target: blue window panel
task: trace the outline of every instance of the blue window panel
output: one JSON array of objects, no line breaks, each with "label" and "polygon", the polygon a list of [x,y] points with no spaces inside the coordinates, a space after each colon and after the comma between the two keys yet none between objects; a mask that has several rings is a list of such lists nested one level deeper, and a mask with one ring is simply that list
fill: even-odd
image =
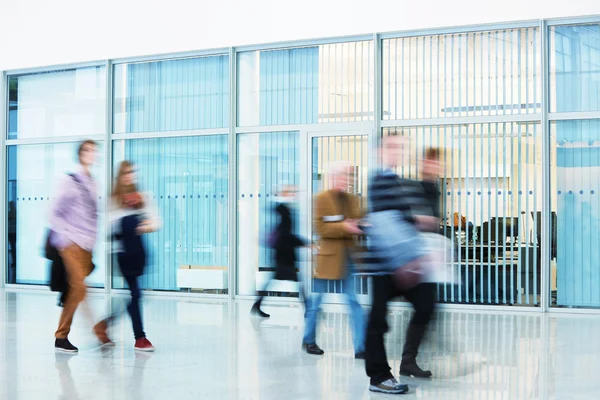
[{"label": "blue window panel", "polygon": [[214,56],[211,57],[183,59],[146,63],[115,65],[114,112],[114,133],[158,132],[218,128],[228,127],[229,97],[229,56]]},{"label": "blue window panel", "polygon": [[552,27],[550,31],[550,44],[551,48],[550,71],[551,111],[556,112],[585,111],[595,111],[600,110],[600,25],[594,25],[562,26]]},{"label": "blue window panel", "polygon": [[305,48],[260,52],[260,125],[305,124],[318,123],[318,100],[319,48],[315,47]]},{"label": "blue window panel", "polygon": [[[204,267],[228,267],[228,215],[227,211],[228,191],[228,174],[227,135],[215,135],[177,138],[147,139],[140,139],[115,142],[115,170],[123,159],[132,161],[140,172],[139,179],[140,190],[151,193],[156,203],[163,222],[163,229],[144,237],[149,253],[147,273],[142,279],[142,288],[157,290],[179,290],[177,283],[177,271],[181,265],[188,265]],[[198,289],[220,289],[207,287]]]},{"label": "blue window panel", "polygon": [[556,167],[553,171],[556,184],[553,188],[557,218],[556,239],[553,239],[553,244],[556,248],[557,264],[557,305],[565,306],[600,307],[600,271],[597,267],[597,261],[600,256],[600,248],[597,241],[600,236],[600,200],[597,196],[600,190],[600,120],[588,121],[563,121],[555,123],[552,127],[556,158]]}]

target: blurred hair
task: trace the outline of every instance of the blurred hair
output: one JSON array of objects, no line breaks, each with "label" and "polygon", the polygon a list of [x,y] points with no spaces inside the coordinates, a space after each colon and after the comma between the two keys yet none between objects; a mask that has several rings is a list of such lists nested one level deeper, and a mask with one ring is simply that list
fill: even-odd
[{"label": "blurred hair", "polygon": [[81,142],[78,148],[77,154],[78,158],[78,161],[81,162],[81,156],[85,147],[88,146],[92,146],[97,147],[97,143],[93,140],[86,140],[82,142]]},{"label": "blurred hair", "polygon": [[430,147],[426,149],[425,154],[425,159],[428,160],[439,160],[440,156],[440,149],[436,147]]},{"label": "blurred hair", "polygon": [[125,196],[132,193],[136,193],[138,191],[137,187],[135,183],[128,185],[124,185],[122,182],[122,177],[127,173],[133,169],[133,163],[128,161],[121,162],[114,186],[112,196],[116,203],[120,206],[124,206],[125,202]]}]

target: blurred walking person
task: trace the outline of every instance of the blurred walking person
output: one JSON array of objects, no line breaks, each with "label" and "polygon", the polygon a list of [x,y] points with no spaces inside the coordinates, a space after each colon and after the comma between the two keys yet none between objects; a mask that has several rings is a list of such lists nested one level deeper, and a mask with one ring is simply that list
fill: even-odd
[{"label": "blurred walking person", "polygon": [[[87,287],[84,280],[93,271],[92,256],[92,251],[96,242],[98,215],[96,182],[92,176],[90,170],[95,161],[97,153],[97,146],[94,141],[88,140],[80,144],[77,154],[80,166],[78,170],[67,177],[60,187],[50,215],[51,234],[49,238],[50,243],[57,249],[64,264],[67,277],[68,293],[60,318],[58,328],[55,334],[55,349],[60,352],[77,353],[78,349],[68,339],[74,315],[79,305],[85,299]],[[102,323],[94,326],[94,332],[103,347],[115,345],[108,337]]]},{"label": "blurred walking person", "polygon": [[[306,296],[297,268],[297,256],[296,252],[297,248],[302,247],[309,246],[310,242],[295,233],[295,222],[293,216],[293,210],[295,206],[297,190],[292,185],[283,187],[276,199],[277,205],[274,210],[278,216],[278,223],[275,229],[270,235],[268,239],[268,246],[274,249],[275,273],[273,280],[298,282],[300,295],[306,306]],[[252,308],[252,313],[264,318],[271,317],[261,309],[261,304],[265,296],[261,296]]]},{"label": "blurred walking person", "polygon": [[[366,372],[370,379],[370,391],[394,394],[401,394],[408,391],[408,386],[401,384],[395,379],[387,360],[384,342],[384,334],[390,329],[387,322],[388,302],[394,297],[403,296],[414,306],[414,312],[406,334],[399,375],[426,378],[433,376],[431,371],[421,369],[416,361],[419,348],[433,314],[435,306],[435,283],[426,282],[425,274],[420,274],[419,265],[424,260],[425,252],[420,246],[407,246],[398,250],[410,263],[410,269],[406,264],[396,271],[402,274],[393,275],[387,274],[374,276],[372,288],[372,306],[367,329],[366,352]],[[418,230],[432,232],[436,230],[439,223],[433,202],[434,185],[425,190],[421,182],[403,179],[397,176],[393,170],[400,165],[408,140],[400,136],[388,136],[383,139],[380,153],[384,169],[373,179],[369,191],[371,211],[376,212],[397,211],[407,227],[405,231],[418,241]],[[403,241],[407,243],[416,243],[407,236]],[[429,165],[427,172],[433,172],[433,165]]]},{"label": "blurred walking person", "polygon": [[[141,295],[139,277],[143,275],[147,261],[146,250],[142,239],[142,235],[157,231],[162,224],[155,205],[150,195],[140,193],[137,186],[134,165],[128,161],[123,161],[120,165],[117,177],[114,186],[109,214],[113,234],[116,240],[118,265],[131,293],[131,299],[127,309],[132,322],[135,344],[133,348],[137,351],[152,352],[156,349],[147,338],[144,330],[140,303]],[[110,325],[119,314],[115,313],[103,322],[104,326]]]},{"label": "blurred walking person", "polygon": [[365,359],[365,314],[356,296],[354,266],[351,260],[351,254],[354,250],[354,236],[363,234],[358,225],[358,221],[361,217],[358,198],[347,192],[349,180],[350,166],[345,163],[336,163],[331,166],[330,177],[332,184],[332,189],[320,193],[316,198],[314,210],[315,216],[314,220],[316,232],[319,236],[319,247],[313,276],[315,293],[309,301],[303,344],[308,354],[321,355],[325,352],[316,344],[316,334],[317,322],[323,294],[326,290],[329,282],[337,282],[341,284],[350,309],[350,319],[352,324],[355,359]]}]

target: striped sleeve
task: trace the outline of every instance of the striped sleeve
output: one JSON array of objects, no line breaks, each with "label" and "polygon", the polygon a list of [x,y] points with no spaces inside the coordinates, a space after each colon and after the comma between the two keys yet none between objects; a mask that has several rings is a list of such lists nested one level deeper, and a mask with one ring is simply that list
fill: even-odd
[{"label": "striped sleeve", "polygon": [[400,179],[396,176],[390,175],[378,175],[372,181],[370,187],[370,203],[371,207],[374,212],[390,210],[397,210],[402,212],[406,219],[412,220],[415,215],[432,215],[432,209],[424,195],[423,189],[418,182]]}]

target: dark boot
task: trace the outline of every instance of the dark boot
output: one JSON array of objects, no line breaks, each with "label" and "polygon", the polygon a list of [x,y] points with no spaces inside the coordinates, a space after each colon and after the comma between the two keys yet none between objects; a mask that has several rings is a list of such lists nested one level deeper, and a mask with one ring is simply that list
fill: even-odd
[{"label": "dark boot", "polygon": [[418,354],[418,350],[427,328],[427,325],[418,325],[411,323],[406,334],[406,339],[403,351],[400,371],[400,375],[405,376],[412,376],[420,378],[428,378],[432,376],[431,371],[423,371],[417,364],[416,359]]},{"label": "dark boot", "polygon": [[256,315],[263,318],[270,318],[270,315],[262,311],[260,308],[262,300],[262,298],[261,298],[254,304],[251,310],[252,315]]}]

